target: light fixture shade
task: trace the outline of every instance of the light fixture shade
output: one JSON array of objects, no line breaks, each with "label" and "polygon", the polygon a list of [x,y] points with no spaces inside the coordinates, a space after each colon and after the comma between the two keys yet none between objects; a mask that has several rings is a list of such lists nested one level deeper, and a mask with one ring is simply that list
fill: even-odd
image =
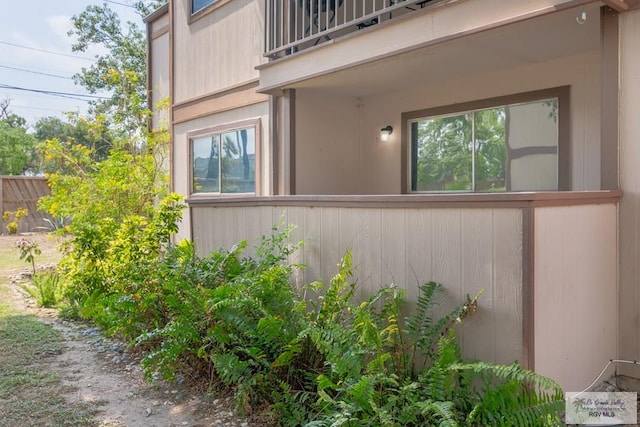
[{"label": "light fixture shade", "polygon": [[380,130],[380,140],[383,141],[387,141],[389,140],[389,136],[392,134],[393,130],[392,126],[388,125]]}]

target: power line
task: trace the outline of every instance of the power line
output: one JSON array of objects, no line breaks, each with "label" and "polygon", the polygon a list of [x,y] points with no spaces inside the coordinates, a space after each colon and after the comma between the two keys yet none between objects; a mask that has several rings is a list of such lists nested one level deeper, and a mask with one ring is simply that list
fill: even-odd
[{"label": "power line", "polygon": [[78,56],[55,51],[48,50],[27,46],[17,44],[3,41],[0,41],[0,44],[20,48],[37,51],[55,55],[63,56],[67,57],[95,62],[96,60],[95,58],[91,58]]},{"label": "power line", "polygon": [[16,67],[9,66],[0,64],[0,68],[3,68],[13,70],[20,71],[37,74],[42,75],[59,78],[66,79],[73,79],[70,77],[59,75],[43,72]]},{"label": "power line", "polygon": [[10,108],[11,110],[18,109],[40,110],[45,111],[60,112],[64,111],[63,109],[59,109],[47,108],[39,107],[21,106],[17,106],[11,105]]},{"label": "power line", "polygon": [[112,98],[102,96],[83,94],[53,91],[42,90],[20,87],[8,85],[0,83],[0,88],[38,93],[48,95],[61,97],[84,101],[87,101],[91,99],[98,99],[107,100]]},{"label": "power line", "polygon": [[118,2],[111,0],[103,0],[104,2],[118,5],[126,7],[133,8],[135,9],[135,6],[128,4]]}]

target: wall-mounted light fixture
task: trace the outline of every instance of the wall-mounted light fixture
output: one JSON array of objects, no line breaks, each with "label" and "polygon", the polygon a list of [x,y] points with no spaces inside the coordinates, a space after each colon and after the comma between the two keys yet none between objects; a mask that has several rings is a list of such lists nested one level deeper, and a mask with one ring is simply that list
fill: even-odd
[{"label": "wall-mounted light fixture", "polygon": [[383,141],[387,141],[389,140],[389,136],[392,134],[393,130],[392,126],[388,125],[380,130],[380,140]]},{"label": "wall-mounted light fixture", "polygon": [[587,13],[585,9],[583,7],[578,13],[576,17],[576,21],[580,24],[584,24],[587,20]]}]

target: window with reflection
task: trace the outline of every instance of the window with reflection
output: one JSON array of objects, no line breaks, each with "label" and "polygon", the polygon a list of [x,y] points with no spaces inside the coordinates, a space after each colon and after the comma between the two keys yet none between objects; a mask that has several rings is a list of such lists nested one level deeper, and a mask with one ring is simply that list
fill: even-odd
[{"label": "window with reflection", "polygon": [[190,139],[192,164],[192,193],[208,193],[221,194],[244,193],[256,193],[256,127],[244,127],[196,137]]},{"label": "window with reflection", "polygon": [[533,100],[432,116],[412,118],[408,122],[410,149],[410,192],[447,192],[451,191],[472,192],[529,191],[559,190],[559,97]]}]

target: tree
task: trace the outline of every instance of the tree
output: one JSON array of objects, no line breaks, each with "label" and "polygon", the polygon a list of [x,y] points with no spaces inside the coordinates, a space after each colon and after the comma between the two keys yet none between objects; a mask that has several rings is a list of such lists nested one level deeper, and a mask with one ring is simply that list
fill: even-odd
[{"label": "tree", "polygon": [[9,113],[3,109],[4,113],[0,119],[0,175],[19,175],[25,173],[32,157],[35,144],[35,139],[32,135],[28,134],[25,126],[26,120],[19,116]]},{"label": "tree", "polygon": [[[81,72],[74,76],[75,81],[91,93],[110,92],[110,99],[91,101],[90,113],[94,115],[113,118],[110,124],[122,132],[131,134],[146,126],[147,93],[146,82],[146,34],[134,22],[128,22],[123,26],[117,13],[105,3],[101,5],[90,5],[82,12],[72,18],[73,28],[68,35],[77,37],[77,42],[72,46],[73,52],[85,52],[91,45],[99,45],[106,48],[109,53],[98,57],[98,61],[89,68],[83,68]],[[145,16],[168,0],[142,0],[134,3],[133,6],[140,16]]]},{"label": "tree", "polygon": [[[75,116],[69,125],[55,120],[42,121],[36,132],[45,140],[42,149],[45,160],[55,166],[54,173],[47,174],[52,194],[39,200],[39,208],[46,211],[55,218],[65,219],[69,224],[59,232],[70,235],[63,248],[64,257],[59,266],[68,283],[70,291],[68,298],[84,300],[96,291],[108,294],[111,287],[118,284],[114,265],[106,260],[129,259],[120,245],[124,241],[136,241],[154,238],[163,235],[152,246],[157,249],[168,240],[168,232],[174,232],[173,225],[166,227],[162,234],[152,234],[154,222],[175,224],[177,220],[164,221],[169,206],[169,216],[178,215],[181,208],[174,206],[180,196],[168,195],[168,175],[163,166],[168,144],[168,134],[163,131],[149,131],[146,124],[151,112],[146,107],[146,58],[145,37],[135,24],[127,23],[126,29],[122,31],[118,15],[105,5],[88,7],[73,19],[74,29],[70,34],[79,38],[73,50],[82,52],[92,44],[99,44],[107,48],[109,53],[99,58],[96,64],[76,75],[76,81],[91,92],[110,91],[113,96],[108,100],[94,102],[87,120]],[[158,5],[158,1],[140,1],[134,6],[142,14],[147,14],[149,5]],[[144,250],[127,252],[139,261],[145,259]],[[97,153],[99,147],[107,147],[103,153]]]},{"label": "tree", "polygon": [[[54,138],[46,141],[44,151],[47,158],[59,166],[62,172],[47,175],[52,194],[39,199],[39,209],[47,211],[53,218],[63,219],[69,224],[58,232],[70,236],[63,246],[64,256],[58,267],[67,280],[73,298],[86,298],[95,291],[107,292],[113,284],[113,278],[116,273],[104,261],[110,258],[110,247],[121,239],[140,239],[147,225],[156,214],[156,202],[165,198],[168,193],[167,176],[158,157],[154,154],[156,141],[149,138],[145,149],[135,153],[120,144],[113,148],[105,160],[98,162],[92,160],[92,150],[80,144]],[[177,202],[179,197],[172,195],[167,203]],[[161,139],[158,144],[165,143]]]},{"label": "tree", "polygon": [[[96,162],[104,160],[108,157],[110,151],[114,145],[114,139],[112,134],[103,122],[90,121],[74,113],[68,115],[68,121],[64,121],[56,117],[47,117],[39,119],[35,124],[34,135],[37,140],[41,143],[54,139],[75,144],[79,144],[87,148],[91,149],[91,159]],[[56,164],[49,160],[43,159],[42,166],[42,171],[48,173],[61,171]]]}]

